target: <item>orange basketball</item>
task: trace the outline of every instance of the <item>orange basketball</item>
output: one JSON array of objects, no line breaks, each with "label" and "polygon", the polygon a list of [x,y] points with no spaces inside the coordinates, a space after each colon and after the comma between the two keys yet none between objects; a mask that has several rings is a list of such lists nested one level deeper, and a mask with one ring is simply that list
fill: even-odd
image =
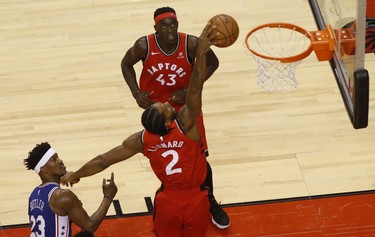
[{"label": "orange basketball", "polygon": [[216,25],[216,27],[210,34],[214,34],[219,33],[213,40],[216,44],[215,46],[224,48],[229,46],[233,44],[237,39],[239,35],[239,28],[237,23],[235,19],[232,17],[228,15],[224,14],[218,14],[210,19],[209,21],[210,21],[212,25]]}]

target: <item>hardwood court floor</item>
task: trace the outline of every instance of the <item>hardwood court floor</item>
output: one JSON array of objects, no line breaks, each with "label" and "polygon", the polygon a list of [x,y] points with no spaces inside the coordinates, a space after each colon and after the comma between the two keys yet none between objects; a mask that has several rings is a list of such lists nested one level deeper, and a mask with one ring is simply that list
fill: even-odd
[{"label": "hardwood court floor", "polygon": [[[349,236],[362,237],[375,236],[375,192],[362,193],[351,193],[338,195],[309,197],[303,198],[280,200],[276,200],[269,202],[246,203],[226,206],[225,209],[229,215],[232,223],[228,229],[224,230],[219,230],[211,224],[206,237],[248,236],[257,237],[275,236],[300,237],[351,237]],[[131,217],[114,217],[105,219],[95,234],[99,237],[120,237],[133,236],[152,237],[152,215],[140,215]],[[29,226],[0,230],[0,237],[9,237],[28,236]],[[78,232],[75,227],[73,233]]]},{"label": "hardwood court floor", "polygon": [[[220,61],[220,67],[206,83],[204,88],[203,109],[210,152],[209,161],[213,169],[215,196],[223,204],[239,203],[329,194],[374,189],[375,172],[374,147],[375,127],[375,80],[370,80],[370,101],[369,124],[366,129],[354,130],[351,125],[330,67],[327,62],[318,62],[315,55],[311,55],[298,66],[296,74],[299,85],[296,91],[283,94],[272,94],[262,91],[256,86],[257,76],[257,65],[243,44],[246,33],[255,26],[272,21],[284,21],[297,24],[307,29],[317,29],[307,0],[236,0],[232,1],[216,0],[147,1],[103,0],[60,1],[52,0],[0,0],[0,183],[2,190],[0,197],[0,225],[27,224],[27,199],[31,191],[41,181],[33,171],[26,171],[22,161],[37,143],[49,141],[57,151],[69,170],[75,170],[91,158],[121,143],[128,135],[141,129],[140,120],[141,109],[137,107],[121,75],[120,62],[125,52],[139,37],[153,32],[152,16],[155,9],[167,5],[175,8],[180,22],[179,30],[198,36],[209,18],[223,12],[233,16],[241,27],[238,41],[229,48],[213,48]],[[127,214],[147,211],[142,197],[152,197],[159,184],[144,156],[138,155],[133,158],[112,167],[100,174],[84,179],[72,189],[81,200],[88,213],[93,214],[102,198],[101,180],[114,172],[119,191],[116,197],[122,203],[123,211]],[[375,78],[374,70],[375,64],[374,55],[366,55],[366,64],[371,78]],[[135,68],[139,76],[141,65],[137,64]]]}]

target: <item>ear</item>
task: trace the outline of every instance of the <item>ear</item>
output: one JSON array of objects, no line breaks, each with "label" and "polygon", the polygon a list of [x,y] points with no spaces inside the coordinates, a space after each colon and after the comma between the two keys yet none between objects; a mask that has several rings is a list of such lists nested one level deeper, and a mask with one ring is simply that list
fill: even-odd
[{"label": "ear", "polygon": [[47,173],[48,171],[48,169],[44,166],[43,165],[40,169],[40,172]]},{"label": "ear", "polygon": [[154,29],[156,33],[158,31],[157,26],[158,25],[154,25]]},{"label": "ear", "polygon": [[167,120],[166,122],[165,120],[165,126],[169,128],[169,126],[170,126],[172,121],[171,120]]}]

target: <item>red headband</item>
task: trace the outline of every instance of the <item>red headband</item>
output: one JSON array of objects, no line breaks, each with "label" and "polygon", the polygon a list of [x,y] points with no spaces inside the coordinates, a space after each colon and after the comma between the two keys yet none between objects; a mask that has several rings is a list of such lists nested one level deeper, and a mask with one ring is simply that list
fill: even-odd
[{"label": "red headband", "polygon": [[167,12],[163,13],[154,18],[155,24],[155,25],[159,23],[162,20],[166,18],[170,18],[177,19],[176,14],[172,12]]}]

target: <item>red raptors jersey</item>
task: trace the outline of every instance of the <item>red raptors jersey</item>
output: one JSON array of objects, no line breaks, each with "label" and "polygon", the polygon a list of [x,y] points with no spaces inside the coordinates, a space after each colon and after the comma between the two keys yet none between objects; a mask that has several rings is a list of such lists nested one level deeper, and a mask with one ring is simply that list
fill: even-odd
[{"label": "red raptors jersey", "polygon": [[181,130],[176,120],[174,120],[171,125],[169,134],[162,136],[144,130],[142,134],[142,139],[144,146],[144,155],[149,159],[151,167],[158,178],[167,189],[190,189],[198,187],[205,181],[207,169],[205,155],[200,142],[196,142],[185,135]]},{"label": "red raptors jersey", "polygon": [[184,33],[178,33],[178,44],[176,50],[169,54],[165,53],[158,44],[156,34],[147,35],[148,52],[146,58],[143,62],[143,67],[139,83],[141,91],[155,92],[149,96],[156,102],[169,102],[177,111],[183,105],[178,105],[172,102],[169,98],[173,92],[179,89],[187,88],[189,83],[193,68],[193,64],[189,62],[188,56],[187,43],[188,35]]}]

